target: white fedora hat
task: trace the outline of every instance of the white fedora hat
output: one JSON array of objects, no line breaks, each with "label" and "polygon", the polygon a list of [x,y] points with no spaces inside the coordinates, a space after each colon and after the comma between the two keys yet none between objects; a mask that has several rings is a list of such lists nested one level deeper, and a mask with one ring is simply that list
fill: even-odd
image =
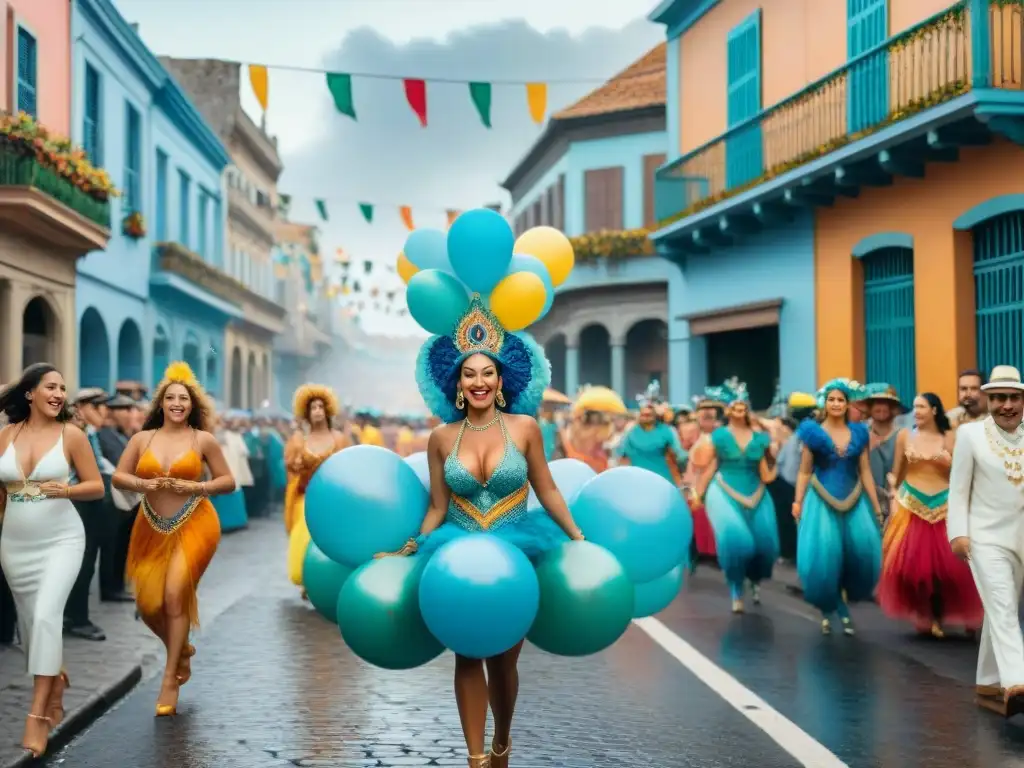
[{"label": "white fedora hat", "polygon": [[1012,366],[1004,365],[994,366],[991,372],[988,382],[981,387],[982,391],[987,392],[1002,390],[1024,391],[1024,383],[1018,369]]}]

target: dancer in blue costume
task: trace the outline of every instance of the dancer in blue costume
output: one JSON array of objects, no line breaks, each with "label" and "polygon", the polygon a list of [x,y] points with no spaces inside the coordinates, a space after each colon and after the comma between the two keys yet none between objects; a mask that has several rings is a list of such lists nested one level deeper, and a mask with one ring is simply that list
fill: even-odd
[{"label": "dancer in blue costume", "polygon": [[687,453],[682,446],[675,428],[658,416],[657,409],[661,404],[659,383],[654,380],[643,395],[637,395],[637,401],[640,407],[637,423],[627,431],[618,448],[620,462],[652,471],[679,487],[682,481],[680,466],[687,462]]},{"label": "dancer in blue costume", "polygon": [[775,479],[777,468],[769,434],[753,429],[746,386],[732,379],[720,388],[728,424],[715,430],[710,438],[713,455],[698,492],[702,498],[714,532],[719,563],[729,585],[733,613],[743,613],[744,583],[751,581],[753,603],[760,603],[759,582],[771,577],[773,565],[779,556],[780,544],[774,504],[771,495],[766,492],[766,485]]},{"label": "dancer in blue costume", "polygon": [[[425,343],[417,360],[417,384],[430,410],[446,423],[431,432],[427,448],[430,479],[430,504],[418,538],[411,540],[396,554],[426,556],[457,537],[484,532],[507,540],[533,559],[570,539],[584,539],[553,479],[546,460],[543,435],[534,417],[550,379],[550,365],[536,342],[527,334],[506,332],[476,295],[451,336],[434,336]],[[511,723],[518,692],[517,663],[523,641],[496,657],[483,660],[456,656],[455,693],[468,750],[470,768],[508,768]],[[495,730],[489,753],[484,753],[486,719],[490,701]],[[526,509],[531,484],[543,508],[532,512]]]},{"label": "dancer in blue costume", "polygon": [[820,422],[805,419],[795,433],[803,445],[793,513],[798,522],[797,545],[797,568],[806,600],[823,612],[822,633],[831,634],[831,615],[839,614],[845,635],[854,635],[854,629],[846,603],[870,599],[879,580],[881,565],[881,513],[868,458],[869,433],[863,424],[849,422],[849,404],[859,396],[860,387],[856,382],[835,378],[818,391],[818,404],[824,415]]}]

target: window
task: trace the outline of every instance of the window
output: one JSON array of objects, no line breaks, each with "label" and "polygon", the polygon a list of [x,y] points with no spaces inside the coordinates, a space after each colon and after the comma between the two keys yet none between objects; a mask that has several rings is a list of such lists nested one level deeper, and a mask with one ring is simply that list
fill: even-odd
[{"label": "window", "polygon": [[[728,126],[732,128],[756,116],[762,109],[761,9],[760,8],[729,32],[727,43],[727,108]],[[726,139],[726,189],[733,189],[757,179],[763,172],[763,150],[761,125],[755,122]]]},{"label": "window", "polygon": [[[850,69],[847,86],[848,112],[848,129],[851,134],[876,125],[885,119],[890,110],[889,85],[889,51],[882,50],[855,64]],[[847,17],[848,57],[851,59],[866,53],[883,43],[888,36],[887,0],[847,0]]]},{"label": "window", "polygon": [[167,241],[168,205],[168,156],[158,148],[156,158],[156,201],[155,224],[155,235],[158,243]]},{"label": "window", "polygon": [[141,164],[141,121],[139,113],[131,104],[126,102],[126,122],[124,196],[124,207],[127,212],[141,211],[141,191],[140,186]]},{"label": "window", "polygon": [[102,102],[101,79],[98,71],[91,64],[86,64],[85,71],[84,95],[83,146],[91,163],[99,168],[103,163],[102,140]]},{"label": "window", "polygon": [[187,173],[179,169],[179,242],[186,247],[190,247],[190,186],[191,180]]},{"label": "window", "polygon": [[36,38],[26,29],[19,25],[17,29],[17,90],[16,101],[18,110],[37,118],[37,91],[38,55]]},{"label": "window", "polygon": [[209,203],[209,193],[204,189],[200,189],[198,195],[197,236],[197,245],[196,252],[201,256],[206,257],[210,255],[208,248],[208,227]]},{"label": "window", "polygon": [[586,171],[584,180],[585,192],[585,231],[589,233],[605,230],[623,230],[623,168],[620,166]]},{"label": "window", "polygon": [[212,197],[213,219],[213,232],[212,255],[213,263],[219,268],[223,268],[224,253],[223,249],[224,241],[222,214],[222,200],[218,197]]}]

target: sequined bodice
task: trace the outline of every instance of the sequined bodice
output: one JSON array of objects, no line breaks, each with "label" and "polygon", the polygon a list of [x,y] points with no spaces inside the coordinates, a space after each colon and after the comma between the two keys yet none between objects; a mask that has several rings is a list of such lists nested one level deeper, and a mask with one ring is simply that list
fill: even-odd
[{"label": "sequined bodice", "polygon": [[748,494],[753,493],[762,483],[760,475],[760,463],[770,442],[770,436],[763,432],[753,432],[748,443],[741,449],[732,431],[728,427],[724,426],[716,429],[711,436],[711,441],[714,447],[717,461],[718,472],[730,487],[741,493]]},{"label": "sequined bodice", "polygon": [[521,518],[526,512],[529,489],[527,461],[506,430],[503,420],[499,419],[499,425],[503,435],[504,445],[503,457],[488,479],[483,483],[465,468],[458,455],[467,422],[463,421],[455,443],[444,464],[444,478],[451,491],[451,497],[446,519],[468,530],[481,531],[497,528]]},{"label": "sequined bodice", "polygon": [[909,484],[916,486],[932,487],[943,484],[948,485],[951,469],[952,455],[944,448],[932,455],[919,452],[914,446],[908,445],[905,451],[907,466],[905,478]]},{"label": "sequined bodice", "polygon": [[856,489],[859,481],[859,466],[860,456],[869,444],[869,434],[867,429],[862,423],[850,423],[848,427],[850,432],[850,440],[845,450],[840,453],[829,435],[821,425],[811,420],[805,420],[798,427],[797,436],[813,455],[813,474],[825,489],[837,499],[845,499]]}]

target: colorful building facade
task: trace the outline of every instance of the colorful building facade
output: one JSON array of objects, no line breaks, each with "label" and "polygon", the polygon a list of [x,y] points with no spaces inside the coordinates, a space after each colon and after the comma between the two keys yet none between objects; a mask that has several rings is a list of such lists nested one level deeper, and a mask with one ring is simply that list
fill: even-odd
[{"label": "colorful building facade", "polygon": [[[666,2],[652,15],[670,30],[670,65],[679,106],[669,114],[678,125],[678,157],[658,172],[659,229],[653,237],[671,258],[684,258],[718,239],[755,248],[780,229],[811,226],[814,338],[808,345],[814,384],[838,375],[892,383],[908,403],[916,391],[933,391],[952,402],[959,370],[1005,363],[1024,366],[1024,202],[1019,181],[1024,163],[1024,97],[1021,70],[1022,3],[1011,0],[850,0],[839,2],[727,0]],[[787,355],[781,355],[783,389],[810,387],[786,375]],[[780,336],[787,303],[780,308]]]}]

